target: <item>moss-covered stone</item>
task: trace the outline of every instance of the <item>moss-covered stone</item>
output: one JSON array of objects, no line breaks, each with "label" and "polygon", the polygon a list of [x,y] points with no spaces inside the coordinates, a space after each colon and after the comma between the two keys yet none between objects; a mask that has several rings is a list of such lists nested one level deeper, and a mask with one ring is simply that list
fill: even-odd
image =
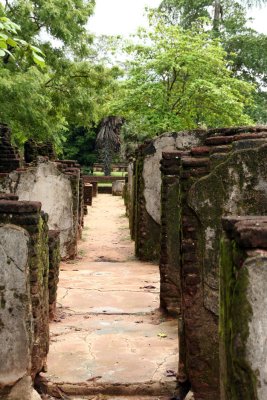
[{"label": "moss-covered stone", "polygon": [[220,355],[221,377],[221,390],[222,400],[258,400],[256,387],[257,385],[257,379],[249,364],[247,357],[247,342],[249,334],[249,325],[252,314],[252,308],[247,298],[247,291],[249,283],[248,270],[242,266],[245,255],[235,242],[225,239],[221,241],[220,278],[221,278],[220,293]]}]

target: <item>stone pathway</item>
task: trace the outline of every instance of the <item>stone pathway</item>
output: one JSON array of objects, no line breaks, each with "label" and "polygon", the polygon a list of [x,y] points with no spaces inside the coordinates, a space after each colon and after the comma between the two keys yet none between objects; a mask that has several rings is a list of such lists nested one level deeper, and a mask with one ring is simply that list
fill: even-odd
[{"label": "stone pathway", "polygon": [[49,395],[65,399],[110,399],[117,400],[135,399],[141,400],[170,399],[175,393],[175,374],[177,370],[178,358],[177,322],[173,319],[164,317],[158,310],[159,304],[159,273],[157,265],[137,261],[134,257],[134,245],[129,236],[128,221],[125,215],[125,208],[121,198],[108,195],[99,195],[94,201],[85,222],[85,227],[79,247],[79,256],[77,260],[61,264],[57,317],[50,327],[51,339],[47,373],[42,375]]}]

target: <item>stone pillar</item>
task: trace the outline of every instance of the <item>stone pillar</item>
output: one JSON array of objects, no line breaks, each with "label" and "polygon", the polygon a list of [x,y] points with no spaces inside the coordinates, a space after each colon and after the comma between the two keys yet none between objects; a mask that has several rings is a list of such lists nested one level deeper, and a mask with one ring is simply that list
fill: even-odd
[{"label": "stone pillar", "polygon": [[73,168],[65,170],[65,174],[69,176],[71,185],[73,210],[72,209],[73,219],[73,225],[72,236],[69,241],[67,248],[67,254],[68,254],[67,258],[74,259],[77,255],[77,243],[79,236],[79,221],[80,203],[79,201],[80,197],[79,193],[80,177],[80,169],[76,168]]},{"label": "stone pillar", "polygon": [[112,195],[115,196],[122,196],[123,194],[123,192],[125,184],[125,180],[118,180],[112,183]]},{"label": "stone pillar", "polygon": [[135,209],[136,203],[135,205],[136,193],[136,188],[135,181],[136,175],[135,177],[136,169],[136,165],[135,160],[132,160],[128,168],[128,206],[129,212],[128,210],[129,216],[129,224],[131,237],[134,241],[135,237]]},{"label": "stone pillar", "polygon": [[181,302],[180,261],[180,239],[180,216],[181,212],[180,185],[181,152],[163,152],[161,161],[162,183],[161,208],[161,240],[160,263],[160,306],[169,313],[175,315],[180,315]]},{"label": "stone pillar", "polygon": [[15,384],[25,376],[31,376],[31,362],[32,344],[34,339],[31,306],[30,272],[29,259],[29,247],[30,237],[26,230],[12,224],[4,224],[0,221],[0,308],[0,371],[0,394],[1,400],[6,393],[6,395]]},{"label": "stone pillar", "polygon": [[252,399],[263,400],[267,399],[267,350],[266,346],[267,326],[267,217],[251,216],[223,218],[223,224],[226,234],[221,242],[220,283],[220,355],[221,377],[221,400],[248,400]]},{"label": "stone pillar", "polygon": [[[26,315],[24,322],[28,334],[24,337],[24,342],[29,340],[30,346],[28,349],[31,359],[30,368],[30,375],[34,378],[36,374],[43,370],[46,364],[46,358],[49,346],[49,320],[48,316],[49,312],[48,299],[48,270],[49,266],[48,255],[48,237],[47,216],[41,212],[41,204],[37,202],[25,202],[5,200],[0,200],[0,221],[2,236],[2,255],[4,262],[19,269],[21,276],[21,287],[17,286],[19,290],[24,290],[25,296],[21,295],[18,299],[22,302],[23,306],[21,311]],[[6,309],[5,300],[10,294],[2,296],[3,309],[8,313],[11,320],[16,319],[16,314],[11,306]],[[5,275],[5,279],[12,281],[13,277]],[[27,307],[30,307],[31,318],[29,319]],[[18,253],[15,255],[10,254],[15,248]],[[28,303],[28,289],[30,294],[30,306]],[[21,346],[21,355],[26,350]],[[4,287],[11,290],[7,282]],[[12,239],[18,234],[18,241]],[[13,329],[12,334],[17,335]],[[22,259],[17,259],[20,254]]]},{"label": "stone pillar", "polygon": [[98,191],[98,182],[96,181],[92,181],[91,183],[93,187],[93,197],[97,197]]},{"label": "stone pillar", "polygon": [[82,230],[84,226],[84,183],[82,178],[80,176],[79,183],[79,211],[78,226],[79,224],[78,230],[78,234],[80,240],[82,237]]},{"label": "stone pillar", "polygon": [[84,204],[87,206],[92,206],[93,189],[92,184],[86,183],[84,185]]},{"label": "stone pillar", "polygon": [[[203,157],[207,151],[204,147],[197,157],[188,156],[182,158],[181,163],[181,250],[181,278],[182,300],[182,314],[179,326],[179,340],[181,352],[179,356],[179,371],[178,378],[181,385],[189,377],[196,400],[210,400],[219,399],[218,362],[218,347],[213,344],[217,342],[217,324],[214,324],[214,318],[210,312],[203,307],[203,298],[202,253],[202,245],[201,227],[200,222],[196,215],[188,204],[187,200],[188,192],[194,181],[208,174],[210,165],[209,158]],[[209,336],[205,333],[210,330]]]},{"label": "stone pillar", "polygon": [[135,225],[136,254],[140,259],[153,261],[158,261],[160,256],[161,204],[161,181],[160,162],[163,152],[178,151],[184,151],[188,150],[193,146],[201,145],[208,132],[201,130],[196,131],[178,132],[166,133],[149,141],[139,147],[136,152],[136,171],[135,194],[136,192],[135,205],[136,212]]},{"label": "stone pillar", "polygon": [[60,258],[61,260],[60,253],[60,231],[51,231],[51,229],[48,233],[49,257],[49,276],[48,280],[49,296],[49,316],[50,320],[54,320],[56,310],[57,290],[58,283],[59,279],[59,272]]}]

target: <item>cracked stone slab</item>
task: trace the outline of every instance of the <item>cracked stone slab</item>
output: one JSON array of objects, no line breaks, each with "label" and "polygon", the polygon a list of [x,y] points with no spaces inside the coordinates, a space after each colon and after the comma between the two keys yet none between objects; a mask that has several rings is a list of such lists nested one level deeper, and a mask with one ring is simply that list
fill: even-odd
[{"label": "cracked stone slab", "polygon": [[128,224],[122,199],[106,195],[100,195],[95,200],[85,221],[85,233],[83,241],[79,245],[80,259],[61,264],[60,279],[58,294],[58,311],[55,320],[50,326],[51,338],[48,359],[48,372],[41,376],[45,379],[48,392],[51,396],[59,389],[67,395],[77,399],[108,399],[131,400],[165,400],[164,395],[172,396],[175,391],[176,383],[175,377],[178,366],[178,327],[177,320],[165,317],[158,311],[159,303],[159,267],[150,263],[144,263],[134,259],[134,247],[129,238]]},{"label": "cracked stone slab", "polygon": [[[64,381],[70,383],[87,382],[93,379],[99,383],[112,383],[117,382],[125,384],[152,381],[164,381],[168,382],[174,379],[166,376],[166,370],[177,370],[178,360],[177,324],[175,320],[171,319],[161,322],[155,321],[149,316],[109,316],[82,318],[78,316],[72,315],[58,323],[53,323],[51,327],[51,339],[50,352],[48,358],[48,373],[46,377],[56,383]],[[165,338],[159,337],[164,332]]]}]

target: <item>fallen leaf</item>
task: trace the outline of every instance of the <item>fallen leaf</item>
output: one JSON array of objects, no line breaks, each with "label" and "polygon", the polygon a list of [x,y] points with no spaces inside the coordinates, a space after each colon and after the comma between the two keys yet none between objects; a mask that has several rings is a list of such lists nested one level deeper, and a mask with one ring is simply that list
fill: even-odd
[{"label": "fallen leaf", "polygon": [[167,336],[167,334],[161,332],[160,334],[159,332],[157,336],[161,338],[166,338]]},{"label": "fallen leaf", "polygon": [[176,372],[173,370],[167,370],[166,372],[166,376],[169,377],[176,377]]},{"label": "fallen leaf", "polygon": [[96,376],[91,378],[90,378],[85,381],[89,382],[94,381],[102,378],[102,376]]}]

